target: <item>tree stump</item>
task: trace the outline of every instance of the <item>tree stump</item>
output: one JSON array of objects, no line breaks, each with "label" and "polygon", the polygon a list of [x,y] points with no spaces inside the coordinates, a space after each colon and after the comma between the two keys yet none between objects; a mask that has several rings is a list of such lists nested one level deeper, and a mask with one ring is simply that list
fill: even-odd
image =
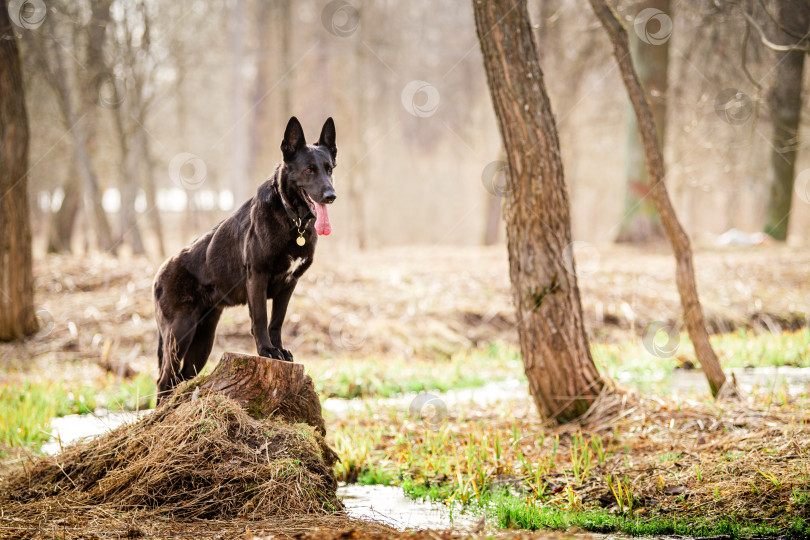
[{"label": "tree stump", "polygon": [[288,423],[304,422],[317,429],[325,437],[325,426],[322,414],[322,408],[311,377],[305,375],[303,365],[274,359],[232,352],[225,352],[216,368],[209,375],[197,377],[179,388],[169,403],[175,402],[177,398],[185,400],[195,392],[214,391],[234,400],[244,407],[250,416],[257,419],[278,418]]}]

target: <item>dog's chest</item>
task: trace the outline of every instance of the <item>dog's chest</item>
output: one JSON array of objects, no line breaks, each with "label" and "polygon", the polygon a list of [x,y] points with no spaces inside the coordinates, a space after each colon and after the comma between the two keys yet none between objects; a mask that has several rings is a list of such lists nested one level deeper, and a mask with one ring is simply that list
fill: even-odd
[{"label": "dog's chest", "polygon": [[286,274],[289,276],[293,276],[307,261],[307,259],[303,257],[298,257],[296,258],[291,258],[290,264]]},{"label": "dog's chest", "polygon": [[300,277],[308,267],[311,260],[309,257],[303,256],[288,256],[282,269],[280,277],[284,278],[284,281],[289,282]]}]

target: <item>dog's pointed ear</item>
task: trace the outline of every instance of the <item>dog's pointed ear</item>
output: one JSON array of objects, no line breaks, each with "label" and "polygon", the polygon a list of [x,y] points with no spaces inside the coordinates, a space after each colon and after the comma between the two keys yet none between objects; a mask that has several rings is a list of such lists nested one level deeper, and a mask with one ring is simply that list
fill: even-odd
[{"label": "dog's pointed ear", "polygon": [[333,159],[335,159],[337,154],[335,125],[333,120],[330,116],[326,121],[322,129],[319,140],[317,144],[318,146],[322,146],[328,149],[331,154]]},{"label": "dog's pointed ear", "polygon": [[294,116],[290,118],[290,119],[285,130],[284,138],[281,145],[281,148],[283,155],[285,161],[291,161],[297,152],[306,146],[306,143],[302,126],[296,117]]}]

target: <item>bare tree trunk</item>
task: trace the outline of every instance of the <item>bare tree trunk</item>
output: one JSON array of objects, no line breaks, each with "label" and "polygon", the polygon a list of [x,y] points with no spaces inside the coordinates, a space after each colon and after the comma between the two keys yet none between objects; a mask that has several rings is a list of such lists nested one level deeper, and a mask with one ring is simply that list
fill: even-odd
[{"label": "bare tree trunk", "polygon": [[278,18],[279,20],[278,24],[280,41],[280,96],[279,104],[282,116],[282,122],[286,123],[287,117],[292,115],[291,91],[290,93],[291,82],[290,80],[292,67],[291,52],[291,46],[292,30],[294,26],[291,13],[291,1],[285,1],[278,4],[280,11]]},{"label": "bare tree trunk", "polygon": [[77,118],[72,109],[67,111],[68,122],[72,127],[72,133],[74,140],[74,150],[84,185],[85,202],[89,212],[94,218],[94,229],[100,249],[113,253],[117,252],[116,245],[113,241],[110,225],[103,207],[101,190],[87,150],[88,139],[86,129],[86,115]]},{"label": "bare tree trunk", "polygon": [[114,108],[113,114],[118,135],[121,154],[120,165],[121,172],[120,195],[121,204],[119,214],[119,236],[118,243],[122,244],[128,240],[134,254],[144,254],[144,248],[137,220],[137,216],[134,206],[137,193],[140,164],[142,153],[138,145],[137,135],[127,131],[125,123],[125,106]]},{"label": "bare tree trunk", "polygon": [[20,56],[14,32],[5,0],[0,0],[0,342],[20,339],[37,331],[38,327],[34,305],[34,286],[32,255],[32,240],[27,189],[27,177],[29,162],[29,132]]},{"label": "bare tree trunk", "polygon": [[[663,149],[665,133],[667,106],[669,34],[672,30],[665,25],[671,22],[670,0],[641,0],[633,4],[633,14],[639,25],[634,32],[630,32],[630,52],[642,86],[650,100],[650,105],[655,122],[659,146]],[[664,232],[653,201],[648,195],[651,183],[646,171],[645,149],[639,132],[639,127],[632,104],[628,104],[626,127],[627,131],[625,173],[626,177],[625,200],[622,220],[616,242],[641,243],[663,239]],[[659,17],[651,18],[643,13],[646,9],[648,13],[661,12]]]},{"label": "bare tree trunk", "polygon": [[[91,189],[85,191],[90,197],[89,201],[95,218],[95,231],[101,249],[115,253],[118,243],[114,242],[108,219],[102,205],[102,194],[90,155],[95,148],[97,116],[102,110],[96,105],[103,100],[98,82],[109,73],[104,58],[104,46],[106,39],[107,27],[111,19],[110,11],[113,0],[96,0],[91,3],[91,19],[87,27],[86,46],[86,73],[77,75],[76,80],[81,90],[77,92],[80,104],[79,111],[80,117],[77,122],[81,130],[84,141],[81,153],[87,156],[79,164],[85,178],[85,182],[91,184]],[[66,97],[70,100],[70,90],[65,87]],[[61,54],[58,58],[61,63]],[[62,53],[57,48],[57,53]]]},{"label": "bare tree trunk", "polygon": [[63,193],[63,198],[60,208],[52,214],[49,224],[48,245],[47,249],[49,253],[72,252],[71,244],[77,216],[81,205],[82,194],[75,159],[71,158],[69,173],[62,187]]},{"label": "bare tree trunk", "polygon": [[505,191],[505,216],[513,298],[517,311],[518,331],[525,370],[536,405],[543,417],[561,422],[570,421],[585,413],[601,391],[604,383],[593,362],[584,326],[579,292],[575,274],[566,270],[562,255],[571,242],[570,207],[565,186],[557,132],[538,59],[525,0],[473,0],[476,26],[491,94],[508,161],[507,185]]},{"label": "bare tree trunk", "polygon": [[628,45],[627,32],[605,0],[588,0],[609,37],[630,99],[637,115],[647,161],[647,173],[651,181],[650,196],[653,200],[676,258],[676,281],[684,313],[684,318],[688,333],[702,368],[707,377],[712,394],[716,397],[725,383],[726,378],[709,341],[703,312],[698,296],[694,273],[692,252],[689,239],[678,220],[668,195],[664,181],[664,163],[652,112],[633,66]]},{"label": "bare tree trunk", "polygon": [[273,5],[268,2],[255,2],[254,25],[254,30],[257,42],[255,57],[255,69],[256,73],[251,96],[251,103],[254,108],[250,118],[249,151],[247,161],[247,168],[251,178],[257,181],[268,176],[271,168],[265,161],[269,156],[263,155],[270,152],[270,144],[262,134],[272,133],[272,122],[271,105],[273,101],[269,95],[270,59],[274,57],[271,39],[275,34],[266,30],[273,25]]},{"label": "bare tree trunk", "polygon": [[[769,172],[770,194],[768,201],[764,231],[777,240],[784,241],[787,237],[795,173],[796,156],[799,145],[799,132],[802,103],[802,86],[805,52],[800,50],[792,50],[779,53],[773,85],[769,96],[773,125],[771,161]],[[810,6],[806,1],[794,0],[785,0],[776,4],[778,25],[778,43],[791,43],[797,41],[789,34],[806,35],[810,29]]]},{"label": "bare tree trunk", "polygon": [[231,76],[231,113],[232,117],[231,156],[231,176],[229,180],[234,187],[236,206],[240,205],[252,195],[252,191],[249,186],[247,170],[248,148],[247,133],[247,122],[244,86],[244,78],[242,71],[244,60],[244,29],[245,11],[244,0],[235,0],[232,10],[231,25],[230,59],[232,67]]},{"label": "bare tree trunk", "polygon": [[[159,256],[164,259],[166,255],[166,249],[161,214],[156,205],[157,196],[156,189],[154,161],[151,152],[150,143],[145,131],[141,129],[135,135],[141,138],[140,146],[142,163],[144,170],[144,190],[148,209],[147,213],[152,231],[157,241]],[[142,117],[141,124],[145,120]]]},{"label": "bare tree trunk", "polygon": [[[175,82],[176,108],[177,129],[180,139],[184,144],[188,144],[189,139],[188,132],[188,113],[186,105],[186,68],[183,63],[184,51],[179,51],[174,54],[178,57],[177,72],[178,76]],[[187,187],[183,186],[187,201],[184,214],[183,225],[181,240],[184,243],[199,231],[200,227],[198,214],[194,197],[194,192]],[[236,198],[236,193],[234,189],[234,196],[237,206],[240,204]]]},{"label": "bare tree trunk", "polygon": [[[350,205],[351,228],[359,250],[365,250],[368,246],[368,238],[366,212],[366,189],[369,167],[364,154],[369,146],[366,133],[368,114],[368,105],[370,98],[367,92],[356,92],[352,93],[339,93],[338,98],[347,97],[346,109],[351,111],[350,116],[353,122],[353,128],[359,144],[349,146],[346,154],[352,169],[340,177],[346,182],[347,198],[343,200]],[[342,80],[339,85],[352,84],[352,80],[364,80],[367,75],[367,52],[368,28],[362,22],[356,31],[357,35],[354,39],[354,47],[346,70],[338,70],[337,77],[348,76],[350,80]],[[371,4],[364,4],[358,12],[358,20],[369,19]]]},{"label": "bare tree trunk", "polygon": [[497,244],[499,238],[501,219],[501,208],[502,200],[500,196],[490,195],[487,200],[487,209],[484,240],[484,245],[489,246]]}]

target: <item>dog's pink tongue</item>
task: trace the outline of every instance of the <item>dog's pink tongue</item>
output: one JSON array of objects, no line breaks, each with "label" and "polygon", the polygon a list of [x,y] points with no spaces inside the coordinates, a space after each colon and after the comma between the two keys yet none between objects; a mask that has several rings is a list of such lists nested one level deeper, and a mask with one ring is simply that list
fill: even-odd
[{"label": "dog's pink tongue", "polygon": [[317,203],[315,203],[316,215],[316,220],[315,227],[318,235],[329,235],[332,230],[327,211],[326,205]]}]

